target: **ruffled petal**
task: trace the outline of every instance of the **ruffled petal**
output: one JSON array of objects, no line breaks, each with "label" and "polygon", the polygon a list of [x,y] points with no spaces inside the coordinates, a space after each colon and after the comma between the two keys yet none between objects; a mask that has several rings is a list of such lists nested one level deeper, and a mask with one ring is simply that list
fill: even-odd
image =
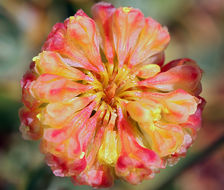
[{"label": "ruffled petal", "polygon": [[147,58],[146,60],[145,58],[145,61],[132,67],[132,71],[133,70],[136,68],[140,68],[145,65],[152,64],[156,64],[160,66],[161,67],[163,66],[165,59],[165,55],[164,51],[163,51],[159,53]]},{"label": "ruffled petal", "polygon": [[182,89],[187,91],[191,93],[195,91],[199,84],[201,79],[202,73],[201,69],[196,65],[194,61],[187,59],[183,59],[175,61],[175,64],[172,62],[168,64],[168,66],[163,67],[165,68],[169,68],[168,70],[164,69],[161,70],[164,71],[160,73],[155,76],[139,82],[139,86],[144,86],[150,88],[154,88],[163,91],[170,91],[178,89]]},{"label": "ruffled petal", "polygon": [[191,129],[193,134],[191,134],[195,137],[196,132],[201,128],[202,120],[202,112],[205,106],[206,102],[202,97],[198,97],[199,101],[199,104],[198,104],[196,112],[188,117],[188,120],[184,123],[180,125],[183,127],[189,129]]},{"label": "ruffled petal", "polygon": [[19,112],[20,119],[21,121],[20,130],[24,139],[35,140],[36,140],[42,137],[43,133],[43,129],[41,124],[37,116],[38,115],[38,111],[37,110],[33,111],[30,110],[25,107],[23,107]]},{"label": "ruffled petal", "polygon": [[86,85],[85,85],[78,83],[57,75],[47,74],[42,74],[37,80],[32,82],[31,87],[32,94],[35,98],[40,100],[44,102],[57,102],[69,100],[75,97],[80,94],[85,92],[92,88],[92,86]]},{"label": "ruffled petal", "polygon": [[59,53],[63,57],[63,61],[72,66],[75,67],[83,68],[97,72],[98,72],[98,68],[91,64],[90,62],[84,54],[80,49],[80,48],[75,46],[71,43],[69,43],[69,39],[67,35],[67,26],[68,20],[66,20],[65,23],[59,23],[55,24],[51,32],[48,36],[47,39],[42,48],[42,51],[54,51]]},{"label": "ruffled petal", "polygon": [[115,168],[116,175],[123,178],[132,184],[137,184],[141,182],[141,181],[145,179],[149,179],[153,177],[155,172],[154,168],[163,168],[163,164],[162,161],[157,154],[153,151],[147,148],[145,148],[143,144],[141,145],[138,143],[142,140],[136,138],[133,130],[133,126],[131,126],[129,122],[125,119],[123,114],[121,110],[119,110],[118,131],[121,147],[121,152],[117,162]]},{"label": "ruffled petal", "polygon": [[150,78],[155,76],[159,73],[161,72],[161,67],[164,63],[165,57],[164,52],[160,52],[162,53],[159,53],[150,57],[143,62],[138,64],[137,64],[131,68],[131,72],[137,76],[140,80]]},{"label": "ruffled petal", "polygon": [[88,120],[94,107],[95,103],[96,102],[92,102],[91,104],[86,107],[82,110],[74,114],[72,119],[65,123],[64,124],[61,128],[46,128],[44,131],[44,139],[50,142],[56,143],[60,143],[69,138],[73,132],[77,137],[77,133],[76,132],[81,130],[85,125],[85,124]]},{"label": "ruffled petal", "polygon": [[37,79],[39,77],[32,71],[27,71],[27,72],[23,77],[21,81],[22,93],[22,101],[26,107],[28,107],[30,109],[34,109],[38,107],[41,103],[41,102],[37,100],[32,96],[30,88],[31,88],[31,83]]},{"label": "ruffled petal", "polygon": [[84,185],[88,185],[95,188],[106,188],[112,186],[113,184],[114,179],[113,174],[111,170],[108,166],[104,165],[102,165],[97,162],[97,163],[90,167],[86,172],[76,176],[73,176],[74,184]]},{"label": "ruffled petal", "polygon": [[48,36],[47,39],[42,48],[42,51],[60,51],[66,48],[65,39],[66,28],[64,24],[65,23],[58,23],[53,26],[52,30]]},{"label": "ruffled petal", "polygon": [[104,2],[100,2],[100,3],[95,4],[92,8],[93,17],[99,29],[100,34],[101,38],[101,43],[102,49],[104,52],[109,63],[113,63],[114,55],[113,41],[112,32],[112,24],[111,26],[112,16],[113,14],[116,9],[112,4]]},{"label": "ruffled petal", "polygon": [[104,66],[101,60],[101,58],[99,50],[99,41],[97,37],[95,22],[89,17],[81,10],[79,10],[74,16],[65,21],[66,22],[67,30],[67,38],[69,44],[72,48],[74,47],[77,51],[82,52],[84,56],[88,58],[88,59],[91,63],[93,65],[99,69],[99,71],[104,71]]},{"label": "ruffled petal", "polygon": [[181,123],[185,123],[192,115],[196,113],[197,108],[198,104],[198,99],[195,97],[182,90],[177,90],[170,93],[156,93],[144,92],[141,100],[128,103],[127,106],[127,110],[131,117],[133,119],[138,122],[138,124],[143,131],[147,140],[150,144],[153,150],[157,153],[162,157],[169,155],[178,151],[183,147],[185,136],[184,132],[182,128]]},{"label": "ruffled petal", "polygon": [[75,174],[79,173],[85,169],[86,165],[86,161],[84,157],[82,159],[74,160],[69,160],[65,157],[59,157],[52,154],[45,153],[46,155],[46,157],[45,158],[48,166],[52,168],[51,169],[53,172],[55,176],[63,177],[67,176],[71,176]]},{"label": "ruffled petal", "polygon": [[[140,101],[146,102],[150,101],[153,102],[161,107],[161,112],[163,119],[169,122],[174,123],[185,123],[192,114],[195,114],[197,107],[200,102],[200,100],[194,96],[181,89],[179,89],[169,93],[149,92],[145,92],[141,93],[142,100]],[[147,109],[155,109],[151,107]]]},{"label": "ruffled petal", "polygon": [[135,45],[139,35],[144,25],[144,16],[140,10],[128,7],[123,7],[116,9],[116,10],[113,15],[112,26],[113,39],[114,43],[115,53],[116,51],[119,66],[122,67],[124,64],[132,47]]},{"label": "ruffled petal", "polygon": [[[111,168],[106,165],[100,163],[97,159],[97,152],[98,152],[103,138],[104,130],[104,126],[98,128],[100,129],[98,130],[93,142],[90,146],[90,152],[88,153],[87,160],[87,166],[85,170],[78,175],[74,176],[73,177],[74,183],[77,184],[77,183],[81,185],[89,185],[93,187],[99,188],[100,187],[109,187],[113,185],[114,177]],[[98,126],[99,124],[100,120],[99,122],[98,120]]]},{"label": "ruffled petal", "polygon": [[182,144],[184,139],[184,135],[183,131],[181,127],[175,124],[170,124],[158,122],[154,123],[156,124],[148,123],[139,123],[140,126],[143,131],[147,134],[146,139],[148,135],[148,140],[151,146],[152,150],[156,152],[160,157],[164,157],[177,151],[180,147]]},{"label": "ruffled petal", "polygon": [[101,163],[111,165],[115,165],[116,161],[117,163],[118,153],[118,137],[116,129],[115,131],[114,129],[117,116],[115,113],[111,113],[110,120],[107,126],[105,126],[105,130],[103,139],[98,154],[98,159]]},{"label": "ruffled petal", "polygon": [[164,103],[163,101],[164,108],[163,106],[164,111],[163,116],[165,120],[170,122],[177,123],[183,123],[187,121],[190,115],[195,114],[199,101],[197,98],[182,90],[176,90],[176,91],[169,93],[164,96]]},{"label": "ruffled petal", "polygon": [[79,80],[91,80],[81,71],[80,70],[73,67],[68,66],[59,53],[54,52],[50,51],[44,51],[41,53],[36,57],[35,58],[35,67],[38,72],[40,75],[43,74],[47,73],[48,74],[53,74],[62,76],[76,81]]},{"label": "ruffled petal", "polygon": [[160,72],[160,66],[156,64],[148,64],[143,66],[139,69],[139,70],[137,74],[137,76],[144,79],[147,78],[153,77]]},{"label": "ruffled petal", "polygon": [[41,120],[43,124],[53,127],[58,127],[63,126],[64,123],[72,118],[76,112],[81,110],[89,104],[95,97],[96,96],[93,96],[89,97],[76,97],[69,101],[65,102],[57,102],[48,104],[43,110],[41,116]]},{"label": "ruffled petal", "polygon": [[154,116],[153,112],[155,112],[155,109],[160,115],[161,109],[159,107],[155,108],[148,100],[138,100],[140,101],[136,101],[130,102],[128,103],[126,108],[128,112],[129,113],[131,118],[138,122],[153,122],[154,118]]},{"label": "ruffled petal", "polygon": [[[69,176],[76,175],[85,169],[86,166],[85,149],[83,149],[82,142],[87,141],[88,139],[80,139],[80,133],[84,128],[89,126],[89,122],[92,124],[90,116],[95,106],[94,102],[88,106],[81,111],[76,114],[72,120],[59,129],[49,128],[45,129],[44,132],[41,149],[43,153],[47,154],[47,161],[52,170],[56,175],[61,176]],[[92,137],[95,132],[95,128],[94,125],[91,129],[91,134],[85,138],[89,138],[90,141]]]},{"label": "ruffled petal", "polygon": [[163,51],[168,44],[170,37],[168,32],[167,29],[162,27],[159,23],[152,19],[152,18],[149,17],[145,19],[145,24],[139,36],[138,40],[136,44],[132,49],[129,59],[129,67],[132,67],[145,61],[149,58]]}]

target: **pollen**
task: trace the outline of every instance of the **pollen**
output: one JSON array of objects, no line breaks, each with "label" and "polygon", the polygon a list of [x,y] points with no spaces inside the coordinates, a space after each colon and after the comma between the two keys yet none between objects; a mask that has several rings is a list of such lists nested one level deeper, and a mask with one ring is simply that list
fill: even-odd
[{"label": "pollen", "polygon": [[35,116],[40,120],[41,118],[41,113],[40,113]]},{"label": "pollen", "polygon": [[81,159],[85,156],[85,152],[82,152],[79,158]]},{"label": "pollen", "polygon": [[130,7],[124,7],[122,8],[123,12],[128,13],[130,12],[132,8]]},{"label": "pollen", "polygon": [[39,58],[39,56],[36,56],[32,58],[32,62],[33,60],[34,62],[38,60]]}]

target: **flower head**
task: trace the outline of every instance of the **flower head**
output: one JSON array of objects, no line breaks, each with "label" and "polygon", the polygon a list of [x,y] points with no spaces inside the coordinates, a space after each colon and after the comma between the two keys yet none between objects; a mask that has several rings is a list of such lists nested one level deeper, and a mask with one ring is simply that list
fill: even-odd
[{"label": "flower head", "polygon": [[113,184],[114,177],[121,178],[132,184],[137,184],[146,179],[151,179],[159,170],[169,164],[174,164],[186,151],[192,143],[200,126],[204,100],[199,96],[201,89],[200,83],[202,71],[192,59],[179,59],[164,65],[164,51],[168,44],[170,39],[167,29],[151,18],[145,18],[140,10],[129,7],[114,8],[110,3],[99,3],[92,6],[93,20],[80,10],[73,16],[67,19],[62,23],[57,23],[53,28],[42,48],[42,52],[34,58],[29,70],[24,76],[21,83],[23,91],[23,99],[24,107],[20,110],[21,128],[24,138],[35,139],[41,139],[41,150],[46,156],[46,161],[56,176],[71,176],[75,183],[89,185],[95,187],[107,187]]}]

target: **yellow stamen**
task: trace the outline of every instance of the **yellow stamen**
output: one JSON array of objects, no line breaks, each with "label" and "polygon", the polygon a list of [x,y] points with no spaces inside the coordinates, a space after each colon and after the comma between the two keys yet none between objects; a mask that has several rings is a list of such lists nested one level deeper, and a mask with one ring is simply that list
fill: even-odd
[{"label": "yellow stamen", "polygon": [[122,11],[123,9],[123,12],[128,13],[130,12],[132,8],[130,7],[123,7]]},{"label": "yellow stamen", "polygon": [[41,120],[41,113],[40,113],[35,116],[40,120]]},{"label": "yellow stamen", "polygon": [[33,61],[35,62],[40,59],[39,56],[40,55],[33,57],[32,60]]},{"label": "yellow stamen", "polygon": [[105,134],[103,142],[99,150],[98,155],[99,160],[104,163],[109,164],[115,164],[117,160],[118,156],[117,138],[117,134],[116,131],[106,131]]},{"label": "yellow stamen", "polygon": [[85,152],[82,152],[79,158],[81,159],[85,156]]}]

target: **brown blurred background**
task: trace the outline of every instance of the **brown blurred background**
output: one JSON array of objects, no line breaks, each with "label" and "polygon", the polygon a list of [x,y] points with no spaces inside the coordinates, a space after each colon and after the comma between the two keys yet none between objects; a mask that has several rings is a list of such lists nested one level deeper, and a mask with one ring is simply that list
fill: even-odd
[{"label": "brown blurred background", "polygon": [[[196,60],[200,66],[204,71],[203,82],[203,91],[202,95],[207,101],[203,116],[203,126],[194,145],[188,152],[187,157],[183,159],[175,166],[166,168],[152,180],[144,182],[137,186],[132,186],[122,181],[116,181],[113,190],[132,190],[139,189],[144,190],[148,189],[153,190],[219,190],[224,189],[224,73],[224,0],[111,0],[110,2],[117,7],[122,6],[132,6],[141,9],[146,16],[150,16],[169,28],[171,37],[171,41],[166,51],[166,62],[176,58],[188,57]],[[91,0],[0,0],[0,190],[12,190],[16,189],[21,190],[69,190],[74,189],[87,190],[92,188],[86,186],[74,187],[70,179],[54,177],[50,170],[43,162],[43,156],[39,153],[38,146],[38,142],[24,141],[21,136],[18,130],[19,126],[18,109],[22,105],[20,101],[21,97],[20,80],[22,76],[27,69],[32,58],[38,54],[43,43],[54,24],[62,21],[69,16],[73,15],[80,8],[84,10],[87,14],[91,16],[90,8],[97,1]]]}]

